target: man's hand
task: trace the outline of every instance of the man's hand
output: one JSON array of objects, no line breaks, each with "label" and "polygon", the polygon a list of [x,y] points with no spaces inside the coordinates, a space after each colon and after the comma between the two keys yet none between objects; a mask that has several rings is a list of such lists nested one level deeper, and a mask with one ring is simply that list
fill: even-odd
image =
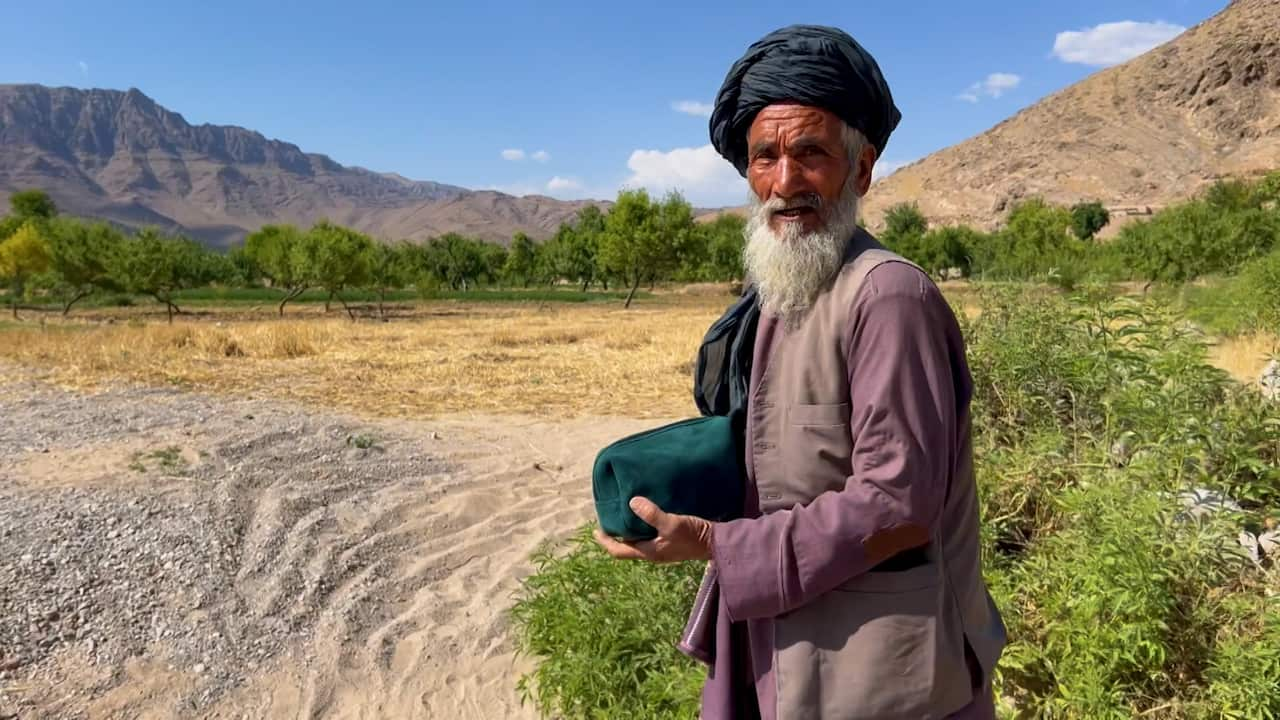
[{"label": "man's hand", "polygon": [[712,524],[708,521],[694,516],[666,513],[646,498],[636,497],[631,500],[630,507],[635,514],[658,531],[657,537],[651,540],[627,543],[611,538],[598,528],[594,531],[596,539],[612,557],[620,559],[640,559],[661,563],[711,559]]}]

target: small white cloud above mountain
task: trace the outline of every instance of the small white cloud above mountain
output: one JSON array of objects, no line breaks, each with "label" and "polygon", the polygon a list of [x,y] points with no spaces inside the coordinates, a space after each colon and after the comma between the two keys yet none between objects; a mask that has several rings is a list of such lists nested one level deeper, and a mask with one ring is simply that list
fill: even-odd
[{"label": "small white cloud above mountain", "polygon": [[1125,21],[1106,23],[1076,31],[1066,31],[1056,34],[1052,55],[1065,62],[1101,67],[1123,63],[1175,38],[1187,29],[1182,26],[1161,21],[1151,22]]},{"label": "small white cloud above mountain", "polygon": [[1021,83],[1022,78],[1016,74],[1001,72],[989,74],[984,80],[972,84],[967,90],[959,95],[959,99],[974,103],[979,102],[983,97],[999,98],[1006,92],[1015,88]]}]

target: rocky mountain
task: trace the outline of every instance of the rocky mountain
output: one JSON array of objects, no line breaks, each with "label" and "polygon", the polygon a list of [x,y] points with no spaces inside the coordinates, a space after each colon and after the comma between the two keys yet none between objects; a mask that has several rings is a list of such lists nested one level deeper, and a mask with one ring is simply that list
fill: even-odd
[{"label": "rocky mountain", "polygon": [[306,226],[323,216],[382,238],[422,239],[451,231],[506,242],[517,229],[539,238],[546,237],[588,202],[566,202],[540,196],[515,197],[498,192],[480,191],[343,166],[324,155],[305,153],[296,146],[236,126],[192,125],[139,91],[86,90],[28,85],[0,85],[0,203],[16,190],[35,187],[47,190],[64,213],[101,218],[129,227],[150,225],[187,233],[213,246],[228,246],[263,224],[284,221]]},{"label": "rocky mountain", "polygon": [[1060,204],[1099,199],[1121,217],[1190,197],[1217,178],[1251,176],[1280,168],[1280,0],[1234,0],[1224,10],[1169,42],[1123,64],[1106,69],[1045,98],[976,137],[926,157],[876,182],[868,196],[864,212],[869,227],[879,227],[884,211],[894,203],[914,200],[933,223],[965,223],[989,228],[997,224],[1012,201],[1036,194]]}]

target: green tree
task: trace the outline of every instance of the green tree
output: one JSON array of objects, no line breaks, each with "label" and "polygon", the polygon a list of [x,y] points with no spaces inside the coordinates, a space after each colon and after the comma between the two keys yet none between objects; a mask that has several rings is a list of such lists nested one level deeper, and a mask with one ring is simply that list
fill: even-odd
[{"label": "green tree", "polygon": [[510,283],[520,282],[527,289],[536,269],[537,246],[531,238],[523,232],[516,232],[513,237],[512,243],[502,272]]},{"label": "green tree", "polygon": [[36,274],[46,271],[50,261],[47,243],[34,221],[28,221],[21,226],[11,235],[0,243],[0,279],[7,281],[10,289],[10,301],[13,317],[18,319],[18,304],[20,299],[25,296],[27,280]]},{"label": "green tree", "polygon": [[1083,244],[1071,235],[1072,218],[1069,210],[1048,203],[1036,196],[1015,205],[1009,214],[1006,225],[986,248],[992,254],[984,258],[980,265],[993,270],[1000,276],[1022,279],[1026,279],[1065,269],[1072,270],[1077,268],[1083,253]]},{"label": "green tree", "polygon": [[13,215],[24,220],[38,219],[43,220],[50,220],[57,216],[58,212],[55,204],[48,194],[35,188],[15,193],[10,196],[10,204]]},{"label": "green tree", "polygon": [[116,291],[121,289],[112,277],[110,269],[113,256],[119,252],[125,237],[112,226],[102,222],[88,223],[75,218],[56,218],[48,227],[49,265],[46,284],[55,294],[63,299],[62,315],[67,316],[74,305],[97,290]]},{"label": "green tree", "polygon": [[197,243],[185,238],[167,237],[152,229],[145,229],[120,244],[119,252],[112,255],[109,262],[112,280],[128,292],[148,295],[166,306],[168,322],[172,323],[174,314],[181,312],[173,296],[180,290],[198,287],[207,283],[211,266],[206,257],[207,251]]},{"label": "green tree", "polygon": [[660,206],[654,205],[645,189],[621,191],[606,218],[604,231],[601,241],[599,259],[602,270],[616,274],[630,287],[623,307],[629,308],[642,281],[670,267],[674,259],[674,246],[668,233],[678,221],[679,209],[674,207],[665,218]]},{"label": "green tree", "polygon": [[729,281],[742,279],[744,274],[743,263],[743,251],[745,243],[745,218],[732,213],[722,213],[712,221],[702,225],[701,230],[706,236],[707,255],[706,260],[705,279],[713,281]]},{"label": "green tree", "polygon": [[509,253],[507,249],[499,244],[488,242],[482,242],[478,244],[481,257],[482,273],[487,282],[491,285],[499,284],[504,278],[504,271]]},{"label": "green tree", "polygon": [[578,284],[584,293],[597,278],[599,245],[604,228],[605,217],[596,206],[588,206],[580,210],[573,224],[562,223],[553,237],[542,245],[539,256],[539,274],[544,281],[552,283],[563,279]]},{"label": "green tree", "polygon": [[970,275],[972,268],[972,248],[980,243],[982,234],[966,226],[945,226],[930,230],[917,238],[904,257],[914,262],[932,275],[943,277],[948,270],[957,269],[964,275]]},{"label": "green tree", "polygon": [[562,222],[554,235],[539,247],[536,259],[536,272],[540,280],[549,286],[553,286],[561,280],[570,278],[569,260],[576,230],[568,223]]},{"label": "green tree", "polygon": [[922,236],[928,229],[928,222],[916,203],[898,203],[887,209],[885,216],[885,230],[883,234],[885,238],[898,238],[910,236]]},{"label": "green tree", "polygon": [[313,284],[327,291],[326,312],[329,308],[329,300],[336,297],[347,312],[351,321],[355,320],[354,312],[341,295],[345,289],[367,285],[370,279],[374,243],[370,237],[351,229],[321,219],[304,235],[302,255],[306,258],[305,266],[310,268],[310,278]]},{"label": "green tree", "polygon": [[231,270],[226,282],[230,285],[238,287],[252,287],[260,285],[264,277],[261,271],[248,254],[244,244],[232,248],[226,253],[226,258]]},{"label": "green tree", "polygon": [[656,279],[668,279],[678,268],[683,257],[687,257],[698,263],[703,262],[706,254],[705,247],[700,246],[701,237],[697,233],[691,204],[678,192],[673,191],[667,194],[656,206],[656,228],[658,236],[658,245],[649,274],[649,279],[651,286]]},{"label": "green tree", "polygon": [[282,316],[286,304],[299,296],[312,285],[314,276],[309,256],[304,246],[304,234],[297,228],[291,225],[266,225],[246,237],[243,254],[252,269],[252,274],[259,274],[268,279],[273,287],[281,290],[284,294],[278,306],[278,314]]},{"label": "green tree", "polygon": [[880,239],[886,247],[907,259],[922,265],[928,269],[929,259],[925,257],[925,253],[922,243],[928,228],[928,222],[915,202],[895,204],[887,209],[884,219],[885,227]]},{"label": "green tree", "polygon": [[1092,240],[1100,230],[1108,224],[1110,219],[1109,213],[1101,202],[1094,201],[1085,203],[1078,203],[1071,208],[1072,222],[1072,229],[1077,238],[1084,240]]},{"label": "green tree", "polygon": [[598,206],[588,205],[578,211],[573,227],[573,233],[562,266],[565,278],[581,283],[582,291],[586,291],[591,283],[599,279],[598,258],[600,245],[605,229],[605,215]]},{"label": "green tree", "polygon": [[448,233],[440,237],[432,239],[427,245],[427,266],[431,274],[438,278],[451,288],[465,291],[476,282],[484,270],[484,260],[478,242],[456,233]]},{"label": "green tree", "polygon": [[416,267],[415,252],[416,247],[407,241],[401,241],[394,244],[374,243],[371,253],[369,280],[370,287],[378,294],[378,310],[380,318],[386,320],[385,301],[387,294],[391,291],[405,288],[414,280]]}]

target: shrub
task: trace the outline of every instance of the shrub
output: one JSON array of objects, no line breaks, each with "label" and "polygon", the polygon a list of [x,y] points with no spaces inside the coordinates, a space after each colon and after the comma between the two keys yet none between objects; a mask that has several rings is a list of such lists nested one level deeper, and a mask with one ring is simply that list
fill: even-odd
[{"label": "shrub", "polygon": [[542,660],[535,671],[518,682],[524,700],[533,700],[544,717],[656,720],[694,717],[703,676],[702,667],[675,649],[703,571],[701,562],[666,566],[613,560],[594,542],[590,528],[584,528],[567,543],[567,548],[546,544],[533,557],[536,573],[526,580],[513,612],[520,652],[537,656]]}]

